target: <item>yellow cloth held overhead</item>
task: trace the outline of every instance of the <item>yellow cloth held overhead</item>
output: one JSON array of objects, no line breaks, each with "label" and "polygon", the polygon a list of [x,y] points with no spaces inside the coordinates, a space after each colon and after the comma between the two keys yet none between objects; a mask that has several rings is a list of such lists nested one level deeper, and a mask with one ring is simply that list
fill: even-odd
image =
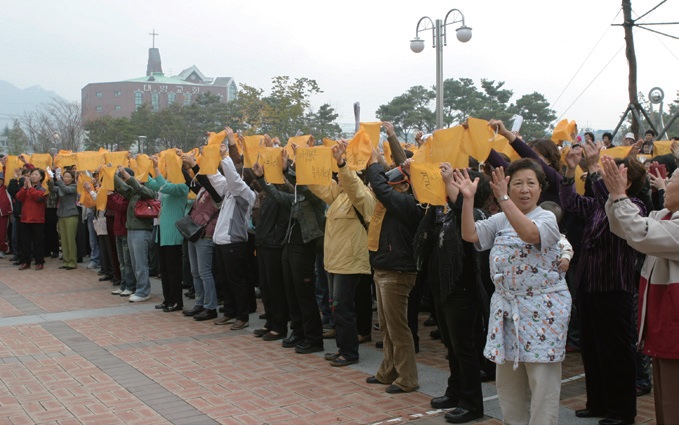
[{"label": "yellow cloth held overhead", "polygon": [[382,145],[383,155],[384,157],[386,162],[390,165],[394,163],[390,145],[388,141],[385,140]]},{"label": "yellow cloth held overhead", "polygon": [[467,129],[465,129],[463,139],[462,150],[466,155],[471,156],[480,162],[484,162],[489,156],[491,149],[490,141],[494,138],[494,132],[488,125],[488,121],[469,117],[467,121]]},{"label": "yellow cloth held overhead", "polygon": [[[328,138],[324,138],[322,142],[323,142],[323,146],[331,148],[336,145],[338,144],[338,142],[334,140]],[[332,172],[334,173],[338,173],[339,169],[336,161],[332,160]]]},{"label": "yellow cloth held overhead", "polygon": [[520,157],[512,147],[508,140],[504,137],[498,134],[497,134],[491,142],[491,146],[496,152],[503,153],[510,159],[510,162],[520,159]]},{"label": "yellow cloth held overhead", "polygon": [[429,138],[423,142],[418,148],[413,147],[411,150],[413,153],[412,161],[422,163],[431,162],[431,144],[432,138]]},{"label": "yellow cloth held overhead", "polygon": [[657,141],[653,141],[653,156],[656,156],[668,154],[672,153],[671,146],[673,141],[669,140],[665,140],[659,141],[661,140]]},{"label": "yellow cloth held overhead", "polygon": [[433,205],[446,205],[446,192],[445,185],[442,178],[440,170],[440,163],[422,163],[412,162],[410,166],[411,173],[410,178],[412,185],[414,194],[420,203],[427,203]]},{"label": "yellow cloth held overhead", "polygon": [[581,195],[585,195],[585,181],[582,177],[586,175],[579,165],[576,166],[575,175],[575,184],[576,192]]},{"label": "yellow cloth held overhead", "polygon": [[132,160],[130,165],[135,174],[135,179],[140,182],[143,183],[147,182],[149,173],[153,167],[153,164],[150,158],[145,154],[139,154],[134,161],[136,167],[132,167]]},{"label": "yellow cloth held overhead", "polygon": [[461,126],[455,126],[455,127],[434,131],[432,140],[428,142],[430,146],[431,152],[430,158],[428,162],[438,163],[445,162],[449,162],[453,168],[458,169],[467,168],[469,165],[469,158],[467,154],[463,152],[462,145],[462,140],[465,129]]},{"label": "yellow cloth held overhead", "polygon": [[52,167],[53,160],[51,155],[47,153],[40,154],[35,152],[30,158],[30,163],[36,167],[36,168],[40,168],[44,170],[48,167]]},{"label": "yellow cloth held overhead", "polygon": [[264,176],[266,181],[271,184],[283,184],[285,181],[282,169],[282,163],[281,165],[283,147],[266,147],[262,149],[259,164],[264,167]]},{"label": "yellow cloth held overhead", "polygon": [[80,196],[79,201],[82,205],[88,208],[93,208],[96,204],[87,190],[85,190],[84,185],[85,182],[92,183],[92,178],[84,173],[79,173],[77,181],[77,192]]},{"label": "yellow cloth held overhead", "polygon": [[346,159],[347,165],[351,170],[360,171],[366,168],[368,162],[372,155],[372,145],[368,135],[364,127],[361,127],[349,143],[346,150]]},{"label": "yellow cloth held overhead", "polygon": [[573,142],[572,135],[575,130],[576,126],[575,120],[570,122],[566,119],[559,121],[554,129],[551,139],[553,142],[558,144],[561,141],[566,141]]},{"label": "yellow cloth held overhead", "polygon": [[15,170],[23,167],[23,163],[18,158],[18,156],[12,155],[8,155],[7,158],[4,171],[4,177],[5,185],[8,185],[11,179],[13,179]]},{"label": "yellow cloth held overhead", "polygon": [[308,185],[313,184],[325,186],[330,186],[332,181],[332,163],[334,160],[331,148],[317,146],[319,147],[301,147],[297,148],[296,161],[296,167],[297,185]]},{"label": "yellow cloth held overhead", "polygon": [[252,136],[244,136],[243,156],[244,168],[252,168],[253,164],[257,161],[258,157],[260,154],[260,149],[264,147],[263,139],[263,135],[254,135]]},{"label": "yellow cloth held overhead", "polygon": [[107,202],[107,191],[102,185],[97,191],[97,197],[95,201],[96,209],[100,211],[104,211],[106,210]]},{"label": "yellow cloth held overhead", "polygon": [[168,182],[176,184],[180,184],[185,182],[183,174],[181,171],[182,166],[181,157],[177,155],[175,149],[167,149],[159,153],[159,170]]},{"label": "yellow cloth held overhead", "polygon": [[106,164],[110,164],[114,168],[121,164],[124,168],[129,166],[129,151],[116,151],[114,152],[108,152],[104,154]]},{"label": "yellow cloth held overhead", "polygon": [[618,159],[623,159],[627,157],[629,153],[633,146],[618,146],[616,147],[610,148],[600,151],[600,155],[607,155],[613,158]]},{"label": "yellow cloth held overhead", "polygon": [[65,167],[72,166],[76,165],[76,153],[72,153],[71,151],[64,151],[62,150],[55,156],[54,161],[54,168],[60,168],[64,169]]},{"label": "yellow cloth held overhead", "polygon": [[377,148],[380,140],[380,136],[381,122],[361,122],[359,127],[363,128],[369,137],[371,145]]},{"label": "yellow cloth held overhead", "polygon": [[85,151],[76,153],[76,167],[77,171],[95,171],[101,166],[105,164],[105,157],[104,152]]},{"label": "yellow cloth held overhead", "polygon": [[106,191],[112,191],[115,189],[114,182],[114,176],[116,171],[115,167],[104,166],[100,170],[100,176],[101,186],[104,190],[104,196],[106,195]]},{"label": "yellow cloth held overhead", "polygon": [[209,144],[203,147],[201,159],[199,174],[208,175],[217,173],[219,164],[221,161],[220,144]]},{"label": "yellow cloth held overhead", "polygon": [[207,141],[207,145],[216,145],[218,146],[223,143],[226,137],[226,130],[222,130],[220,133],[209,132]]}]

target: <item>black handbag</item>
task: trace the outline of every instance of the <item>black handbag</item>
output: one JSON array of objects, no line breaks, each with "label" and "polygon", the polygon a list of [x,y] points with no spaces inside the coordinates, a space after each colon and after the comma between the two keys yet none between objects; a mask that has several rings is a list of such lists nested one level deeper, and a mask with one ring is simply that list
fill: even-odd
[{"label": "black handbag", "polygon": [[202,238],[205,234],[205,230],[210,221],[219,213],[220,209],[218,208],[210,217],[205,224],[201,225],[196,224],[191,218],[189,214],[185,216],[175,222],[175,225],[180,233],[185,238],[190,242],[196,242]]}]

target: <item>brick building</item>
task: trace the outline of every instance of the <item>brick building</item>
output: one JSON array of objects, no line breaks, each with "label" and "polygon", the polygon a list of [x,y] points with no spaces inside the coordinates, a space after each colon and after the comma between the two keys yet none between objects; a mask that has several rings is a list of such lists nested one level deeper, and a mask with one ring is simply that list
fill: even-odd
[{"label": "brick building", "polygon": [[153,110],[157,111],[174,103],[190,104],[198,95],[207,92],[217,95],[226,102],[233,100],[236,94],[237,87],[233,77],[220,77],[212,78],[204,76],[195,65],[183,70],[179,75],[170,77],[163,74],[159,49],[154,47],[149,49],[149,53],[146,76],[118,82],[90,83],[82,89],[82,114],[83,122],[91,121],[106,115],[116,118],[123,117],[130,117],[135,110],[145,103],[149,104]]}]

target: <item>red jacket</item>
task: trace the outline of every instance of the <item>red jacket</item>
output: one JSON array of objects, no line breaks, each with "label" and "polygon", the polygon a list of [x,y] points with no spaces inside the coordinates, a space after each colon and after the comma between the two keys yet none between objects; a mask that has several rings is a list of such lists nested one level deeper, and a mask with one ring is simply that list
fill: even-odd
[{"label": "red jacket", "polygon": [[7,188],[4,184],[0,184],[0,216],[9,216],[12,212],[12,202],[11,197],[8,192]]},{"label": "red jacket", "polygon": [[127,223],[127,209],[130,202],[121,195],[117,193],[115,193],[108,195],[107,202],[107,209],[114,212],[114,219],[113,232],[114,236],[127,236],[126,221]]},{"label": "red jacket", "polygon": [[28,190],[23,186],[16,195],[17,200],[22,201],[21,222],[24,223],[45,223],[45,214],[46,206],[45,201],[46,193],[46,189],[39,185],[30,187]]}]

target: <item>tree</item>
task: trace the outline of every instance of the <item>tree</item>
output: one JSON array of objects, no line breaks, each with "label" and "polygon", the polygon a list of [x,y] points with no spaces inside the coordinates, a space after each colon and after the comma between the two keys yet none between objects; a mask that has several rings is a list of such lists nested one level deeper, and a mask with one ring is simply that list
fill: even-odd
[{"label": "tree", "polygon": [[11,155],[18,155],[27,151],[29,146],[29,140],[22,128],[20,123],[18,119],[14,121],[12,129],[8,132],[7,136],[8,152]]},{"label": "tree", "polygon": [[508,108],[513,114],[517,114],[522,116],[524,120],[520,132],[524,140],[529,140],[544,137],[549,128],[550,123],[554,121],[557,117],[554,110],[549,108],[549,103],[543,95],[536,92],[526,95],[524,95]]},{"label": "tree", "polygon": [[109,116],[102,117],[85,124],[85,128],[88,133],[88,137],[86,137],[84,145],[86,150],[96,150],[101,147],[111,151],[122,150],[128,150],[136,138],[133,133],[129,118],[113,118]]},{"label": "tree", "polygon": [[309,111],[305,116],[305,124],[302,129],[304,133],[313,135],[316,140],[320,141],[324,138],[336,139],[341,137],[342,129],[336,122],[338,115],[332,107],[327,103],[320,106],[317,112]]},{"label": "tree", "polygon": [[426,88],[422,86],[415,86],[410,88],[407,92],[392,99],[389,103],[380,106],[376,112],[376,116],[383,121],[390,121],[394,125],[394,129],[398,137],[408,141],[411,132],[415,130],[422,130],[428,132],[435,130],[435,114],[429,106],[436,96],[435,91]]},{"label": "tree", "polygon": [[316,81],[308,78],[296,78],[292,80],[287,76],[277,76],[272,79],[273,83],[272,91],[270,96],[263,98],[268,106],[265,110],[263,116],[263,126],[261,130],[266,133],[278,136],[282,139],[286,139],[292,136],[304,126],[304,116],[310,105],[310,98],[312,94],[322,93]]},{"label": "tree", "polygon": [[49,102],[41,105],[36,109],[18,118],[26,132],[30,144],[35,152],[48,152],[61,149],[79,151],[84,140],[84,128],[81,117],[81,105],[77,102],[72,102],[55,98]]}]

